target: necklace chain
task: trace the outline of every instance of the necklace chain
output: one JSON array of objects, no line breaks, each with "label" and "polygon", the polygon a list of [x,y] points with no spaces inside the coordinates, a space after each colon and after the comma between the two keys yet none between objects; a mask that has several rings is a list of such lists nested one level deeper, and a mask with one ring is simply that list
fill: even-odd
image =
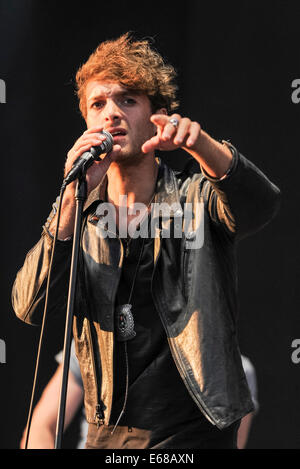
[{"label": "necklace chain", "polygon": [[[141,261],[143,253],[146,238],[144,237],[142,241],[142,244],[134,274],[132,282],[129,296],[127,304],[123,305],[119,305],[116,311],[116,328],[117,340],[123,341],[124,345],[124,349],[126,364],[126,374],[125,393],[123,405],[121,412],[115,424],[111,434],[113,434],[121,419],[125,411],[127,402],[129,386],[129,367],[128,358],[127,341],[135,337],[136,333],[134,330],[134,318],[131,311],[132,307],[131,300],[137,275]],[[126,239],[126,257],[129,253],[129,246],[132,239],[130,237]],[[155,190],[147,207],[147,213],[154,198],[156,192]],[[122,326],[122,331],[120,325],[120,319]],[[140,223],[144,220],[144,216],[142,220]]]},{"label": "necklace chain", "polygon": [[[124,238],[125,246],[125,257],[128,257],[130,250],[130,244],[132,240],[132,239],[128,234],[127,238]],[[155,190],[147,206],[147,210],[146,210],[145,214],[140,222],[137,226],[136,228],[138,228],[144,220],[149,210],[149,208],[154,199],[156,192]]]}]

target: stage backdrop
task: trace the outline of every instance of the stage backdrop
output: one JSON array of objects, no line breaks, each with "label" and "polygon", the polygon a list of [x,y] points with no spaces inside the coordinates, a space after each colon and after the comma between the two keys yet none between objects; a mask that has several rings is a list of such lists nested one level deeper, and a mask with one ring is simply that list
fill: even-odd
[{"label": "stage backdrop", "polygon": [[[26,422],[40,328],[24,324],[15,317],[11,305],[11,289],[17,270],[21,267],[26,253],[39,238],[42,226],[60,187],[64,162],[67,153],[84,128],[74,91],[74,77],[77,69],[102,40],[116,37],[131,29],[138,38],[153,37],[156,48],[177,68],[180,88],[180,113],[200,122],[203,128],[217,139],[230,139],[240,151],[261,168],[282,189],[282,205],[278,217],[261,232],[241,242],[239,250],[239,300],[240,308],[239,331],[241,351],[252,361],[257,373],[259,409],[254,419],[247,448],[300,448],[299,413],[299,383],[300,365],[297,350],[300,339],[299,306],[299,160],[300,71],[298,50],[300,11],[299,3],[290,1],[209,2],[190,0],[182,3],[166,1],[136,2],[82,2],[23,0],[1,0],[0,5],[0,100],[2,219],[2,258],[0,336],[1,407],[0,448],[17,448]],[[64,317],[48,323],[37,398],[56,368],[54,355],[62,346]],[[180,152],[165,154],[166,160],[176,168],[182,166],[185,156]],[[64,446],[72,446],[77,431],[76,421],[64,441]]]}]

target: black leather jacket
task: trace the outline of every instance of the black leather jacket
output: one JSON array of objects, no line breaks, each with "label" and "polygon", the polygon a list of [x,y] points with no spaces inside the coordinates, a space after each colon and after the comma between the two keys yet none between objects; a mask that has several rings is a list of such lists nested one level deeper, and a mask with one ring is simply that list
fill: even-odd
[{"label": "black leather jacket", "polygon": [[[159,215],[155,218],[154,267],[152,279],[152,292],[154,303],[165,329],[171,352],[179,372],[191,396],[207,418],[221,430],[254,409],[242,366],[236,331],[237,307],[237,285],[236,246],[238,239],[255,232],[269,222],[275,214],[279,205],[279,189],[271,183],[261,171],[235,150],[233,165],[230,175],[220,180],[208,177],[201,169],[176,172],[160,162],[155,203],[175,204],[170,217]],[[114,310],[115,298],[123,261],[123,247],[118,237],[111,237],[96,210],[104,199],[105,181],[93,191],[86,202],[73,332],[84,385],[87,420],[92,423],[108,424],[111,412],[113,389]],[[18,317],[27,323],[38,324],[41,320],[52,241],[46,223],[40,240],[27,255],[23,266],[17,275],[12,294],[13,307]],[[72,241],[58,241],[53,269],[49,301],[49,313],[64,314],[66,307]],[[181,237],[164,237],[171,225],[180,227]],[[179,218],[183,210],[186,216]]]}]

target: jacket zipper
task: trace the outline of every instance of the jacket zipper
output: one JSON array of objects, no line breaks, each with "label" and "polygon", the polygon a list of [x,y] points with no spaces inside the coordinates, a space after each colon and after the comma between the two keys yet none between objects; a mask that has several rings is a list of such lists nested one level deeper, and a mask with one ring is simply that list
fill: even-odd
[{"label": "jacket zipper", "polygon": [[[213,417],[210,412],[203,403],[199,399],[195,394],[185,377],[180,365],[180,359],[177,352],[176,348],[173,343],[168,336],[168,330],[166,322],[163,316],[160,312],[160,308],[158,308],[158,303],[156,302],[156,298],[152,294],[155,305],[160,317],[166,333],[168,342],[172,356],[180,375],[184,382],[191,396],[208,420],[215,426],[216,424]],[[154,267],[153,272],[151,284],[151,289],[153,292],[152,285],[153,279],[157,264],[161,251],[161,243],[160,247]],[[161,229],[159,235],[161,237]]]},{"label": "jacket zipper", "polygon": [[[99,398],[99,388],[97,380],[96,368],[94,352],[92,335],[91,331],[90,318],[88,318],[87,323],[87,328],[89,344],[91,352],[92,364],[93,371],[96,390],[96,402],[95,409],[94,420],[98,428],[104,424],[104,419],[103,404]],[[81,257],[81,280],[83,293],[83,297],[85,306],[86,313],[88,314],[89,310],[87,301],[86,280],[84,268],[83,251],[82,244],[80,249]],[[82,242],[83,232],[85,227],[86,221],[86,217],[82,226],[81,239],[81,244]]]},{"label": "jacket zipper", "polygon": [[92,335],[91,332],[90,321],[87,321],[88,336],[89,338],[90,346],[92,361],[92,366],[94,375],[96,390],[96,401],[94,419],[98,429],[101,425],[105,424],[104,423],[104,419],[103,404],[99,402],[99,389],[97,380],[96,367],[94,354],[93,345]]}]

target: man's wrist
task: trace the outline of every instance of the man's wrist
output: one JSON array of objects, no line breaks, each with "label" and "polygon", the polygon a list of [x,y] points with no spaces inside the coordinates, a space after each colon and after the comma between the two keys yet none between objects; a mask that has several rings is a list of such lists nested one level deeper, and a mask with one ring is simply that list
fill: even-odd
[{"label": "man's wrist", "polygon": [[214,182],[221,181],[230,177],[232,173],[233,173],[237,163],[238,157],[238,153],[236,149],[229,141],[223,140],[220,142],[224,145],[231,151],[232,155],[232,159],[229,167],[225,173],[220,177],[214,177],[207,173],[207,172],[203,167],[201,164],[201,170],[205,177],[210,180]]},{"label": "man's wrist", "polygon": [[210,178],[218,180],[224,176],[230,167],[232,162],[232,153],[228,147],[224,145],[220,142],[211,137],[205,132],[202,129],[201,135],[196,146],[194,150],[191,151],[187,149],[188,152],[197,160],[205,174]]},{"label": "man's wrist", "polygon": [[232,154],[232,158],[231,163],[227,171],[226,172],[219,180],[222,180],[230,176],[235,166],[235,165],[237,154],[236,150],[231,143],[225,140],[222,140],[222,144],[226,146],[230,150]]},{"label": "man's wrist", "polygon": [[[43,228],[48,237],[52,238],[50,239],[52,240],[54,239],[56,226],[49,226],[48,228],[45,224]],[[64,234],[59,232],[58,237],[58,241],[63,242],[67,242],[71,240],[72,238],[72,234],[67,236],[67,235]]]}]

